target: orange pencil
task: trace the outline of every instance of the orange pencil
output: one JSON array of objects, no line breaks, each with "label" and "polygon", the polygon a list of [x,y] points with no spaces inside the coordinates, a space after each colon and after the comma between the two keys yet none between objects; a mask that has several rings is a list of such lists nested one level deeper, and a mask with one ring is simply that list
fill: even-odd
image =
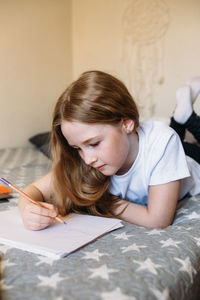
[{"label": "orange pencil", "polygon": [[[4,178],[0,178],[0,179],[3,183],[7,185],[14,190],[26,198],[31,202],[41,207],[46,208],[46,207],[39,202],[30,197],[29,195],[20,190],[5,179]],[[55,217],[57,221],[62,222],[60,223],[66,224],[66,222],[60,218],[59,217]]]}]

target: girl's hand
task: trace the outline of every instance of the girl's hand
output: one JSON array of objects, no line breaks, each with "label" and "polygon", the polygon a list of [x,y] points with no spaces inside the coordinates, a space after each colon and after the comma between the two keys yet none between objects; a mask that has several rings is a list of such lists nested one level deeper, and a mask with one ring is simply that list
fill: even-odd
[{"label": "girl's hand", "polygon": [[55,218],[57,214],[55,207],[51,204],[43,202],[40,202],[45,208],[30,202],[25,205],[25,206],[22,212],[22,216],[23,222],[26,228],[32,230],[40,230],[45,228],[52,224],[55,220]]}]

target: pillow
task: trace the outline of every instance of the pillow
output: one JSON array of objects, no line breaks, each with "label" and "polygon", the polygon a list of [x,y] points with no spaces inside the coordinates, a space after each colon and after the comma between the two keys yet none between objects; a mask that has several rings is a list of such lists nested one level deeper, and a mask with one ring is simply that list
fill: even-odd
[{"label": "pillow", "polygon": [[45,132],[33,136],[29,138],[29,141],[40,151],[49,158],[51,158],[50,141],[50,132]]}]

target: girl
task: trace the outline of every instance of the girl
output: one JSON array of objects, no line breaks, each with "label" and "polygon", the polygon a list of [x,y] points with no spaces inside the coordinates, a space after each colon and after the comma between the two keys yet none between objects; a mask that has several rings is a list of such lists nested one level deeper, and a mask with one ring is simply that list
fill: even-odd
[{"label": "girl", "polygon": [[[61,96],[56,104],[53,117],[51,140],[53,165],[50,173],[28,186],[24,191],[36,200],[43,202],[46,208],[42,208],[21,197],[18,202],[24,224],[28,229],[39,230],[51,225],[58,213],[64,216],[70,212],[79,212],[92,214],[100,216],[117,217],[134,224],[151,228],[164,228],[172,223],[178,200],[182,198],[189,193],[193,195],[200,192],[200,165],[192,159],[186,158],[179,138],[174,130],[163,123],[155,121],[149,121],[139,124],[139,115],[136,105],[127,89],[122,82],[110,75],[99,71],[90,71],[82,74],[80,78],[71,84]],[[186,98],[192,104],[200,91],[200,80],[198,85],[188,85],[188,94],[183,87],[178,98]],[[176,115],[181,115],[179,106],[182,100],[178,100],[173,123],[180,122]],[[189,95],[192,91],[193,98]]]}]

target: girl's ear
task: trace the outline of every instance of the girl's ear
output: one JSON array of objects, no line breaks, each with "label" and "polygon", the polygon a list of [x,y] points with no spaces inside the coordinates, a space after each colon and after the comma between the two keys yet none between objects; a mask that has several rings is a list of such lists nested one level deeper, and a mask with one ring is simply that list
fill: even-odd
[{"label": "girl's ear", "polygon": [[135,121],[131,119],[127,118],[123,118],[122,121],[122,125],[126,132],[128,134],[132,133],[135,127]]}]

